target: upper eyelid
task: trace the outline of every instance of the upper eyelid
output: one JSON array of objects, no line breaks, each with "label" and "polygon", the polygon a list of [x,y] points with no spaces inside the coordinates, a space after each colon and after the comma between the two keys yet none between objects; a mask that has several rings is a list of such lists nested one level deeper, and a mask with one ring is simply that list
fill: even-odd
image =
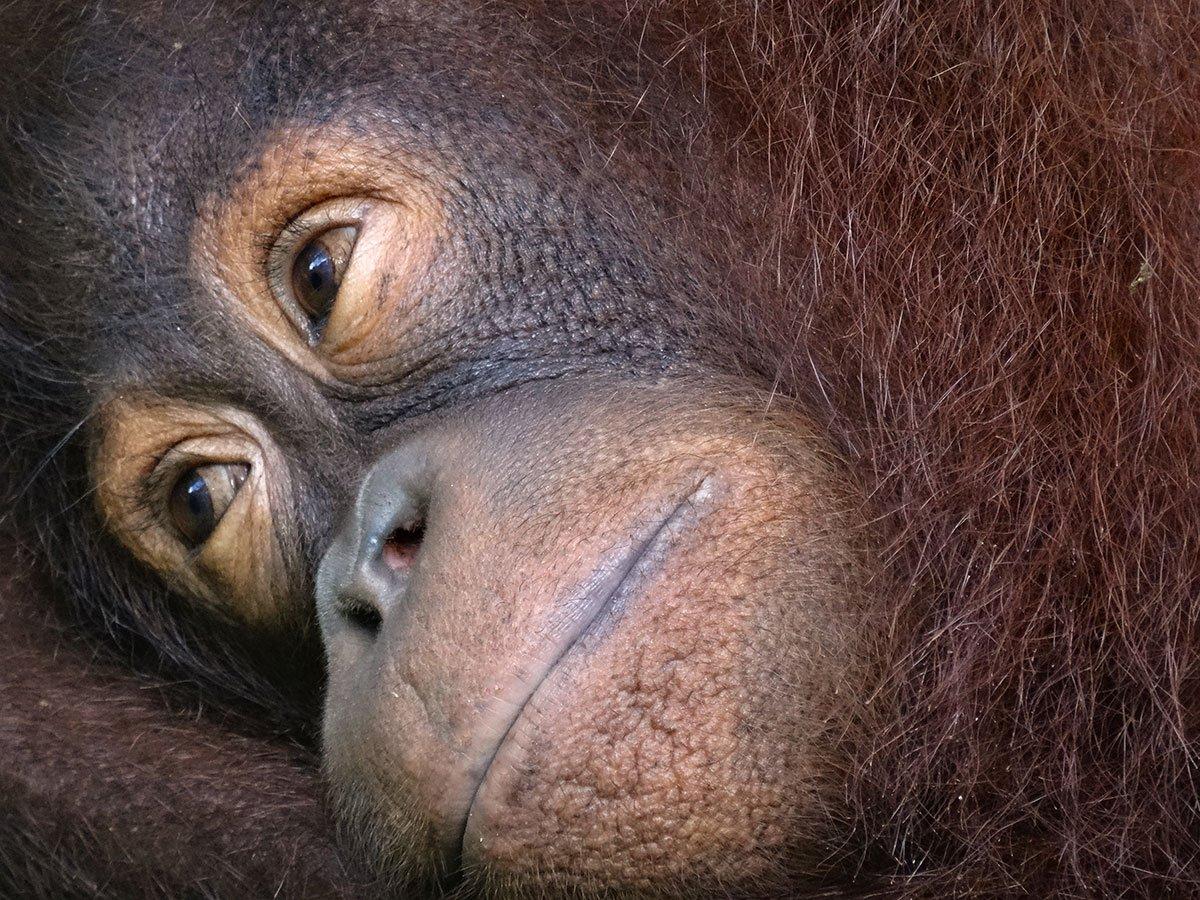
[{"label": "upper eyelid", "polygon": [[303,215],[290,221],[280,230],[268,252],[268,267],[277,260],[286,257],[288,264],[293,261],[305,244],[326,232],[341,227],[349,227],[360,228],[362,219],[343,216],[329,215],[318,221],[303,221]]},{"label": "upper eyelid", "polygon": [[175,482],[188,468],[203,465],[218,465],[243,464],[253,468],[253,464],[248,460],[236,458],[232,455],[227,458],[208,452],[193,451],[186,449],[186,445],[196,439],[192,437],[170,445],[157,455],[150,470],[141,481],[142,502],[158,506],[158,501],[173,487]]},{"label": "upper eyelid", "polygon": [[[367,207],[374,198],[368,197],[341,198],[334,196],[311,204],[285,220],[277,220],[255,234],[253,250],[259,266],[269,277],[272,273],[273,265],[280,255],[279,248],[286,242],[291,249],[290,258],[301,248],[301,241],[326,229],[344,225],[360,227]],[[350,211],[329,209],[330,205],[339,204],[343,201],[355,207]]]},{"label": "upper eyelid", "polygon": [[328,209],[330,205],[339,201],[332,200],[312,206],[290,220],[278,231],[267,249],[265,258],[262,262],[269,288],[279,303],[287,299],[286,292],[289,283],[291,266],[306,242],[325,232],[341,227],[352,227],[361,231],[370,200],[362,198],[346,199],[354,206],[350,209]]},{"label": "upper eyelid", "polygon": [[197,454],[190,454],[180,447],[187,442],[183,441],[168,445],[156,455],[152,466],[142,481],[142,486],[148,500],[160,496],[171,487],[186,463],[202,458]]},{"label": "upper eyelid", "polygon": [[278,246],[283,239],[290,238],[296,241],[332,227],[359,225],[374,198],[364,197],[352,197],[338,198],[334,197],[311,205],[276,229],[271,244],[272,249]]},{"label": "upper eyelid", "polygon": [[294,241],[297,242],[313,231],[313,227],[311,223],[304,221],[303,214],[290,220],[280,229],[273,242],[272,247],[278,246],[285,238],[290,238]]}]

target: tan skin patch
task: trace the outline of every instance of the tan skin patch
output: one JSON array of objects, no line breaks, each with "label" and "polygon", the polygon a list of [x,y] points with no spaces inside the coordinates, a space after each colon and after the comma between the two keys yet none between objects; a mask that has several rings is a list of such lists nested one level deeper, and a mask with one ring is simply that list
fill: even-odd
[{"label": "tan skin patch", "polygon": [[[132,553],[180,591],[208,605],[215,613],[255,626],[274,628],[295,619],[294,564],[294,536],[285,531],[286,518],[271,514],[290,497],[287,468],[270,435],[253,416],[231,407],[207,406],[147,397],[120,397],[105,404],[100,415],[104,436],[92,460],[97,506],[108,527]],[[172,493],[183,479],[199,467],[225,465],[246,473],[206,540],[192,548],[170,516]]]},{"label": "tan skin patch", "polygon": [[[191,267],[197,278],[270,346],[310,376],[325,384],[380,384],[393,378],[396,358],[412,354],[417,337],[412,325],[445,233],[442,209],[432,178],[420,173],[416,163],[393,151],[383,154],[369,142],[326,126],[319,134],[298,130],[284,131],[268,142],[268,150],[248,168],[227,198],[214,198],[205,205],[193,240]],[[315,321],[295,294],[296,262],[314,240],[340,229],[353,229],[352,249],[337,265],[339,285],[326,321]]]}]

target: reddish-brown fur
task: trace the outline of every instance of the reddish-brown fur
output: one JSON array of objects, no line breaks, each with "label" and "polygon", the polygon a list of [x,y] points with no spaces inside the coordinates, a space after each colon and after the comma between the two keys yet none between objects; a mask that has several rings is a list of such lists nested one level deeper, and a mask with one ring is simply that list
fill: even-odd
[{"label": "reddish-brown fur", "polygon": [[710,69],[714,101],[746,112],[731,127],[737,151],[775,178],[779,226],[765,260],[791,304],[767,313],[776,324],[800,320],[796,355],[780,371],[781,384],[820,382],[834,428],[854,455],[879,511],[895,529],[887,554],[894,581],[876,594],[893,621],[891,678],[872,702],[882,727],[862,749],[850,789],[865,836],[913,892],[943,897],[950,888],[1095,896],[1200,890],[1200,814],[1195,762],[1200,711],[1200,516],[1197,509],[1200,244],[1200,8],[1171,2],[1044,4],[915,3],[668,4],[681,47]]},{"label": "reddish-brown fur", "polygon": [[[887,576],[875,596],[886,609],[888,677],[863,710],[870,737],[853,740],[856,765],[846,789],[853,813],[839,863],[886,876],[888,890],[937,898],[952,892],[1164,896],[1200,892],[1200,789],[1194,769],[1200,716],[1200,428],[1197,387],[1200,382],[1200,8],[1186,0],[1031,3],[632,1],[612,6],[619,25],[645,44],[648,62],[703,81],[717,141],[749,178],[769,180],[776,207],[762,212],[758,277],[775,303],[733,313],[776,365],[780,391],[810,397],[853,463],[886,535]],[[66,841],[55,856],[89,881],[147,888],[185,884],[204,873],[214,894],[266,884],[277,871],[286,892],[339,883],[307,768],[284,749],[183,719],[124,675],[101,674],[76,650],[55,658],[60,639],[22,605],[5,612],[0,745],[7,794],[21,796],[38,841]],[[128,836],[134,824],[177,842],[147,860]],[[160,813],[152,801],[165,774],[186,779]],[[102,750],[106,763],[80,765],[68,737]],[[0,829],[0,862],[11,867],[24,851]],[[68,707],[51,729],[41,722],[40,703]],[[204,823],[219,820],[230,843],[214,846]],[[238,841],[258,842],[260,857],[228,854]],[[50,810],[72,795],[78,812]]]}]

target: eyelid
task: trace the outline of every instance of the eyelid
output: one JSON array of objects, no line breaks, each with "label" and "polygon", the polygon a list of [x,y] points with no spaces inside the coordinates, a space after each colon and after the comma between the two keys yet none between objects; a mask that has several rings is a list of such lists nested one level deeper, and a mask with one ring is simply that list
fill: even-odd
[{"label": "eyelid", "polygon": [[[316,242],[322,243],[335,257],[340,255],[342,264],[348,263],[356,244],[361,225],[337,225],[332,227],[315,232],[312,237],[302,242],[297,243],[296,251],[293,255],[293,264],[305,247]],[[338,235],[336,239],[331,236]]]}]

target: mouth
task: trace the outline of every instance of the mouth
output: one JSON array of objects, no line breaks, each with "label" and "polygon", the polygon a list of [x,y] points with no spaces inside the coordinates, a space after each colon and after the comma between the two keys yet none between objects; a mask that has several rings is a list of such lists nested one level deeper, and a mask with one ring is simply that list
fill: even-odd
[{"label": "mouth", "polygon": [[696,506],[711,493],[711,476],[705,476],[662,513],[649,517],[650,523],[636,538],[605,555],[587,579],[569,592],[541,650],[535,653],[505,682],[497,683],[493,696],[481,703],[481,721],[459,773],[446,788],[444,809],[459,811],[448,817],[441,844],[448,872],[460,872],[465,852],[465,840],[481,791],[497,757],[538,690],[585,636],[599,628],[636,594],[640,583],[652,575],[666,559],[682,533],[694,526]]}]

